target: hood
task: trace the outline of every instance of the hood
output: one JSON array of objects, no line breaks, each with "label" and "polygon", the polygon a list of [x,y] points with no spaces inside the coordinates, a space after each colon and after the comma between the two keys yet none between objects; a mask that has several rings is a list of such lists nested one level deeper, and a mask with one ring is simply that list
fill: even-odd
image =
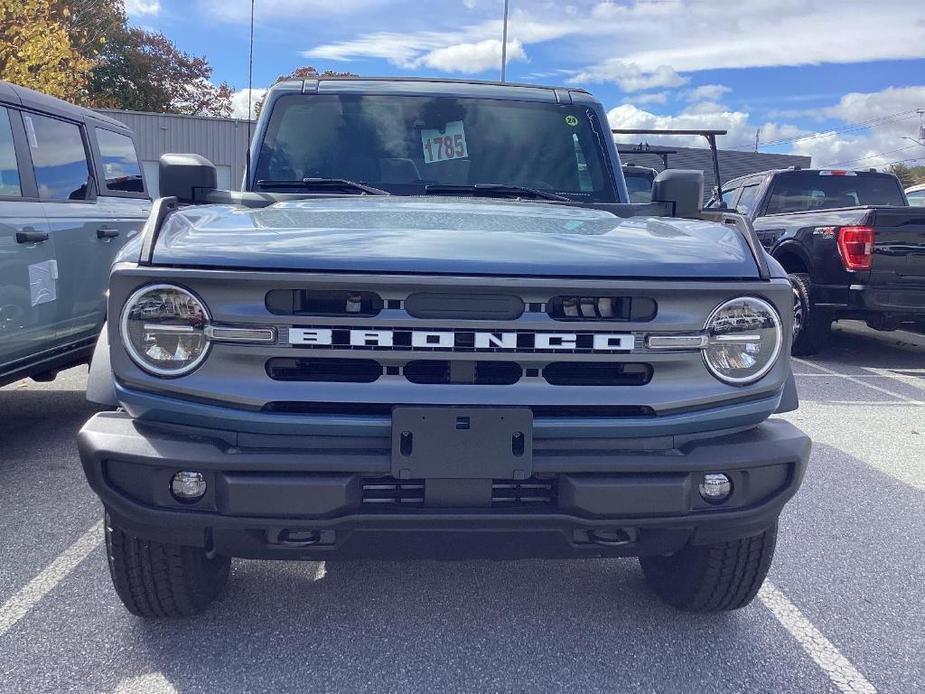
[{"label": "hood", "polygon": [[168,217],[159,236],[153,259],[155,264],[204,267],[357,272],[655,278],[757,278],[757,266],[744,240],[735,230],[711,222],[669,218],[620,218],[599,210],[535,202],[510,202],[491,199],[357,196],[282,202],[257,210],[232,206],[210,205],[184,208]]}]

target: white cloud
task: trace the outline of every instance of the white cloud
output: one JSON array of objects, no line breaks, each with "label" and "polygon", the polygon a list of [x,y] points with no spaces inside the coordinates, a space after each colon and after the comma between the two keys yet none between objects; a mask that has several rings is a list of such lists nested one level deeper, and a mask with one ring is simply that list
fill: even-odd
[{"label": "white cloud", "polygon": [[645,70],[636,63],[613,59],[582,71],[573,76],[569,81],[573,83],[588,83],[615,82],[624,92],[633,92],[666,87],[677,87],[687,83],[689,78],[680,76],[672,67],[665,65],[660,65],[651,70]]},{"label": "white cloud", "polygon": [[[612,127],[621,128],[656,129],[726,129],[728,134],[717,139],[720,149],[742,149],[754,146],[755,131],[760,127],[763,139],[803,136],[807,132],[795,126],[769,123],[761,124],[752,122],[747,112],[727,110],[720,105],[704,102],[687,108],[677,115],[657,115],[630,104],[624,104],[608,111],[608,119]],[[690,147],[705,147],[707,142],[700,136],[649,136],[645,138],[650,144],[671,145]],[[640,141],[640,135],[617,136],[618,142],[633,143]]]},{"label": "white cloud", "polygon": [[[629,91],[681,85],[694,72],[708,69],[860,62],[925,57],[925,18],[919,4],[908,0],[841,0],[835,12],[830,0],[738,0],[734,3],[663,0],[659,2],[605,2],[564,4],[550,1],[514,4],[511,14],[509,39],[520,42],[527,54],[533,44],[569,39],[559,53],[559,67],[568,68],[576,80],[591,82],[613,81]],[[400,67],[411,68],[423,55],[450,46],[498,39],[501,34],[499,2],[472,2],[469,10],[447,0],[431,0],[433,24],[426,29],[402,31],[400,26],[420,27],[420,15],[410,11],[411,4],[390,5],[387,16],[366,11],[380,4],[371,0],[342,0],[337,3],[322,2],[343,11],[357,10],[356,35],[310,47],[305,56],[329,59],[385,58]],[[272,8],[260,14],[272,13],[273,6],[292,6],[297,0],[266,0]],[[368,29],[388,18],[389,33]],[[889,39],[871,40],[870,27],[877,26],[877,35]],[[715,95],[691,98],[716,100]]]},{"label": "white cloud", "polygon": [[[434,50],[421,57],[417,62],[422,65],[445,72],[476,73],[499,68],[501,63],[502,41],[494,39],[489,39],[476,43],[462,43]],[[509,41],[507,45],[506,62],[509,63],[514,60],[525,61],[527,57],[521,41]]]},{"label": "white cloud", "polygon": [[125,0],[125,11],[130,16],[155,16],[159,15],[161,8],[159,0]]},{"label": "white cloud", "polygon": [[251,93],[251,106],[250,117],[254,119],[256,103],[262,99],[267,93],[268,89],[257,88],[250,90],[245,88],[235,92],[231,97],[232,109],[232,118],[248,119],[248,94]]},{"label": "white cloud", "polygon": [[[611,110],[608,117],[613,127],[650,129],[681,128],[715,128],[728,130],[728,134],[717,139],[721,149],[751,149],[754,145],[755,131],[760,130],[761,151],[777,151],[810,156],[814,167],[840,166],[859,169],[885,166],[894,161],[907,160],[919,163],[925,161],[925,148],[902,137],[916,137],[920,121],[917,109],[925,108],[925,85],[900,88],[888,88],[878,92],[845,94],[836,104],[813,111],[802,111],[800,115],[834,119],[838,124],[833,130],[816,133],[789,123],[767,122],[761,123],[753,121],[748,112],[731,110],[719,103],[703,101],[688,105],[680,113],[672,115],[657,115],[631,104],[624,104]],[[649,143],[699,147],[705,146],[702,137],[650,136]],[[621,142],[639,142],[640,136],[623,136]]]},{"label": "white cloud", "polygon": [[695,102],[706,101],[718,102],[724,95],[732,91],[728,86],[717,84],[705,84],[690,89],[684,94],[684,98],[689,101]]}]

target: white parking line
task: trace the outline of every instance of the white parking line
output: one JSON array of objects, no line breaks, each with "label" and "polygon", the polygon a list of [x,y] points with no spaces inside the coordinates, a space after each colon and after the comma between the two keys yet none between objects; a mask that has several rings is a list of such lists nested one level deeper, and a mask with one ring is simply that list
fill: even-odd
[{"label": "white parking line", "polygon": [[52,590],[85,558],[103,542],[103,521],[100,520],[62,553],[47,567],[0,607],[0,636],[2,636],[30,611],[40,600]]},{"label": "white parking line", "polygon": [[877,694],[877,690],[800,611],[771,581],[766,580],[758,594],[760,600],[799,643],[806,652],[826,674],[834,685],[844,694]]},{"label": "white parking line", "polygon": [[886,389],[874,384],[867,383],[855,376],[847,374],[843,374],[819,365],[800,359],[793,358],[793,361],[812,366],[822,371],[828,375],[843,378],[856,384],[882,393],[890,396],[909,404],[921,404],[923,401],[916,400],[905,395]]}]

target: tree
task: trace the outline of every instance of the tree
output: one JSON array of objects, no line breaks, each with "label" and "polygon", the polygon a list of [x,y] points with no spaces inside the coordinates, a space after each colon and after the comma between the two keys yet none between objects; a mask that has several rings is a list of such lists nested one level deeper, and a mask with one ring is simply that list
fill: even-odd
[{"label": "tree", "polygon": [[196,57],[179,50],[176,45],[161,33],[152,33],[136,27],[128,27],[124,23],[114,29],[103,45],[89,81],[90,99],[94,106],[132,110],[226,117],[230,116],[232,108],[230,98],[233,90],[225,82],[216,87],[210,80],[213,71],[205,57]]},{"label": "tree", "polygon": [[[275,84],[291,79],[296,80],[305,80],[329,78],[354,78],[359,76],[356,73],[335,71],[327,69],[320,73],[314,66],[302,66],[285,75],[278,76],[274,83]],[[262,98],[256,101],[254,105],[255,116],[259,117],[263,102]]]},{"label": "tree", "polygon": [[69,29],[70,15],[69,9],[54,0],[0,0],[0,79],[5,80],[61,98],[73,101],[84,101],[89,74],[94,62],[81,52],[74,43]]},{"label": "tree", "polygon": [[911,168],[902,162],[896,162],[887,167],[886,171],[896,176],[900,181],[903,188],[909,187],[915,183],[915,177]]}]

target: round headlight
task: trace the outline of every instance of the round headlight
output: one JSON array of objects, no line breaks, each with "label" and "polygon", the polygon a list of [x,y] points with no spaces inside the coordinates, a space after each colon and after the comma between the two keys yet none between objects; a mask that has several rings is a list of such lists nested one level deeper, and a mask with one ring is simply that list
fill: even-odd
[{"label": "round headlight", "polygon": [[192,293],[179,287],[170,285],[154,285],[144,287],[133,293],[124,306],[121,317],[121,337],[126,350],[134,362],[145,371],[159,376],[170,377],[183,375],[195,369],[207,356],[209,344],[204,331],[210,319],[206,305]]},{"label": "round headlight", "polygon": [[741,385],[752,383],[763,377],[773,366],[780,353],[782,344],[782,329],[779,315],[767,301],[753,297],[742,297],[724,302],[713,311],[706,324],[708,342],[703,351],[705,363],[714,376],[727,383]]}]

